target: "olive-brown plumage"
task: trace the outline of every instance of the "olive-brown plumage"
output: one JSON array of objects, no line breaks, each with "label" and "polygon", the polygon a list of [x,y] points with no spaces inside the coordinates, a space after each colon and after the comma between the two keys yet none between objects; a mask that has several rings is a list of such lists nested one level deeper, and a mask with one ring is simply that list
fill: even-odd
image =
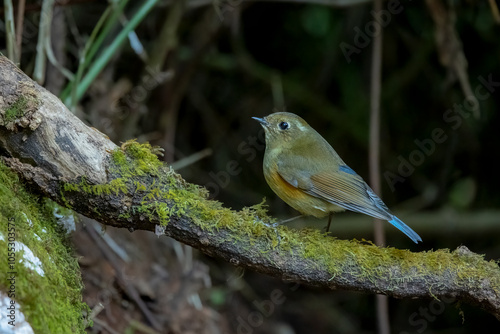
[{"label": "olive-brown plumage", "polygon": [[284,112],[277,112],[262,118],[253,118],[261,123],[265,131],[266,145],[263,167],[265,179],[273,191],[290,206],[305,215],[309,215],[320,218],[329,215],[328,230],[332,213],[347,210],[366,214],[373,217],[386,220],[399,229],[415,242],[422,240],[413,230],[392,214],[388,208],[359,175],[348,167],[327,141],[301,118],[295,114]]}]

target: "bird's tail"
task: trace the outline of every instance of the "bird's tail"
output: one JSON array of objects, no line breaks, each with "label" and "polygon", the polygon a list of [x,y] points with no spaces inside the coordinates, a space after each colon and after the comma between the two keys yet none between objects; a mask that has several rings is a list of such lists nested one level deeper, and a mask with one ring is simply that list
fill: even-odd
[{"label": "bird's tail", "polygon": [[422,240],[420,236],[408,226],[398,218],[392,214],[391,218],[393,218],[388,222],[390,223],[401,231],[405,234],[416,243],[421,242],[422,242]]}]

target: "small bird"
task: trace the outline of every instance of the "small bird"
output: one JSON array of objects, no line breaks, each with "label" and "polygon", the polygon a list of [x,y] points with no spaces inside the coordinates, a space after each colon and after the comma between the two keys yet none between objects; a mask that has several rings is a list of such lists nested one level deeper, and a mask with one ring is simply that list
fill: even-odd
[{"label": "small bird", "polygon": [[385,204],[359,175],[344,162],[328,142],[299,116],[286,112],[275,112],[263,118],[252,117],[261,124],[265,131],[266,147],[263,164],[263,170],[265,178],[271,189],[284,201],[303,215],[309,215],[319,218],[329,216],[327,228],[328,233],[333,213],[348,210],[364,214],[381,219],[386,220],[405,234],[416,243],[421,242],[421,237],[392,213]]}]

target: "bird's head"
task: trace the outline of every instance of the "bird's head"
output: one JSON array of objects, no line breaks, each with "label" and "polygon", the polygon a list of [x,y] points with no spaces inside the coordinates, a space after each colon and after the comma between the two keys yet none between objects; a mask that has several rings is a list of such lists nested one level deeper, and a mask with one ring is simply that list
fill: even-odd
[{"label": "bird's head", "polygon": [[301,141],[316,132],[302,118],[292,113],[284,112],[275,112],[263,118],[251,117],[256,120],[261,124],[265,131],[266,143],[267,147],[285,147],[293,145],[294,142]]}]

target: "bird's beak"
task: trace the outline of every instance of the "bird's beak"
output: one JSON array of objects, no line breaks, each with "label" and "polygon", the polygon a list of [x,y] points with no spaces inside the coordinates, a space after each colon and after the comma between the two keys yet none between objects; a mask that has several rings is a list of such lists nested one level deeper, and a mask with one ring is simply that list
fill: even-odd
[{"label": "bird's beak", "polygon": [[261,123],[262,126],[268,126],[269,124],[265,119],[265,118],[252,117],[252,119],[256,120],[260,123]]}]

